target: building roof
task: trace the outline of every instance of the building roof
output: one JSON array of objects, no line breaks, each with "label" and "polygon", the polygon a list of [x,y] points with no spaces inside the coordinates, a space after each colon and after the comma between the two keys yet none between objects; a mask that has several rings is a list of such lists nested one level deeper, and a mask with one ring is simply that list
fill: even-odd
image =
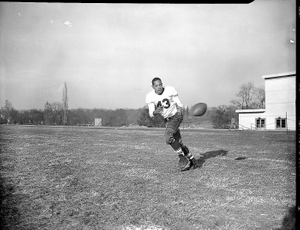
[{"label": "building roof", "polygon": [[265,109],[238,109],[240,110],[235,110],[236,113],[264,113],[265,111]]},{"label": "building roof", "polygon": [[279,78],[286,77],[291,77],[296,76],[296,72],[294,71],[290,72],[282,73],[267,75],[263,75],[262,78],[265,79]]}]

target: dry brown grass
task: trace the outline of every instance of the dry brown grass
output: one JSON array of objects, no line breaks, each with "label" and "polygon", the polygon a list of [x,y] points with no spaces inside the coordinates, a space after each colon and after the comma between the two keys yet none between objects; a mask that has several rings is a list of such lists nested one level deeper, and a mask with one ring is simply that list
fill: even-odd
[{"label": "dry brown grass", "polygon": [[163,141],[163,129],[144,130],[124,129],[104,129],[69,127],[53,127],[1,126],[1,188],[2,194],[1,219],[4,229],[64,229],[134,230],[141,229],[167,229],[171,230],[218,229],[283,229],[282,225],[288,214],[288,209],[295,205],[295,134],[282,132],[255,132],[247,131],[239,132],[199,130],[183,130],[182,134],[186,143],[199,161],[199,168],[185,172],[177,172],[177,157]]}]

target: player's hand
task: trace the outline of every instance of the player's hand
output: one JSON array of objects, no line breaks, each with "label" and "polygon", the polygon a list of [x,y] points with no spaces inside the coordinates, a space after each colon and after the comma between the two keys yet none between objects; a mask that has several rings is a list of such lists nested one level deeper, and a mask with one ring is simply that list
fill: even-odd
[{"label": "player's hand", "polygon": [[181,115],[183,115],[183,108],[178,106],[177,107],[177,112]]},{"label": "player's hand", "polygon": [[154,115],[158,114],[162,114],[163,110],[163,108],[164,107],[160,106],[153,112]]}]

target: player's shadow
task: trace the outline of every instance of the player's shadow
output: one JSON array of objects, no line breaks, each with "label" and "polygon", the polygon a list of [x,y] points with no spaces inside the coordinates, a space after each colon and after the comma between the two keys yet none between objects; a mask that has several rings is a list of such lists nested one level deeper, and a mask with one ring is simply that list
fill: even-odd
[{"label": "player's shadow", "polygon": [[222,150],[209,151],[201,154],[201,155],[197,160],[197,168],[201,168],[206,160],[217,156],[226,156],[228,152],[228,151],[223,150],[221,149]]},{"label": "player's shadow", "polygon": [[297,210],[296,206],[292,206],[294,207],[289,207],[282,221],[282,226],[279,228],[273,229],[276,230],[292,230],[299,229],[299,221],[297,219]]}]

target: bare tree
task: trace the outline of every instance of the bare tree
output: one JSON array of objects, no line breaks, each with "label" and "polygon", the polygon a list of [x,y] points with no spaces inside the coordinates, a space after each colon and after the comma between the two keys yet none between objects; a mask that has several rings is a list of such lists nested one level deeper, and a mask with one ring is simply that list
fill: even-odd
[{"label": "bare tree", "polygon": [[230,102],[236,107],[240,109],[253,109],[262,108],[264,107],[265,99],[265,91],[263,87],[255,87],[253,83],[252,82],[248,82],[248,83],[243,84],[240,88],[239,92],[236,95],[238,99],[235,99]]},{"label": "bare tree", "polygon": [[63,104],[59,102],[53,102],[55,103],[51,103],[51,105],[53,117],[54,124],[61,125],[63,122]]},{"label": "bare tree", "polygon": [[45,120],[45,124],[47,124],[48,125],[53,123],[53,121],[52,117],[53,117],[52,113],[52,109],[51,104],[47,101],[44,108],[44,112],[43,115]]},{"label": "bare tree", "polygon": [[63,120],[63,107],[62,103],[58,102],[51,103],[47,102],[45,105],[44,112],[44,117],[46,124],[55,124],[59,125],[62,124]]},{"label": "bare tree", "polygon": [[1,107],[1,117],[9,123],[11,123],[15,121],[17,114],[17,112],[12,105],[13,104],[9,101],[7,100],[6,99],[4,107]]},{"label": "bare tree", "polygon": [[255,89],[255,108],[261,109],[265,108],[265,90],[264,86],[260,86],[256,88]]},{"label": "bare tree", "polygon": [[11,102],[7,100],[5,102],[4,109],[4,113],[7,120],[9,117],[10,117],[12,109],[13,110],[14,109]]}]

